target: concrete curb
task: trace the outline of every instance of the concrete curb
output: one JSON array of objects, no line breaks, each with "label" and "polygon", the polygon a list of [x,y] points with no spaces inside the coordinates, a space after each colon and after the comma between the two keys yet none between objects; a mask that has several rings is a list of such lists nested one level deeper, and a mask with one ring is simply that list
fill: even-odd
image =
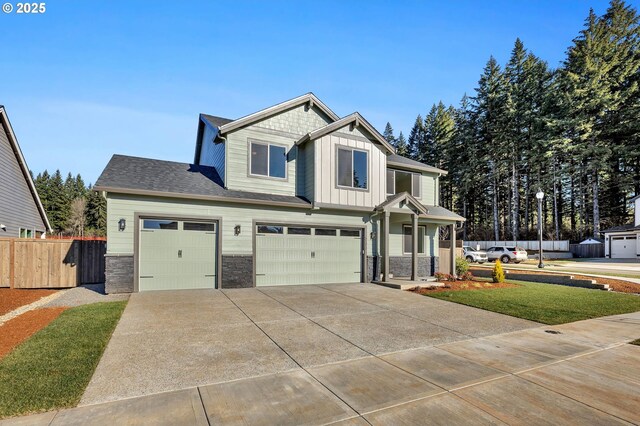
[{"label": "concrete curb", "polygon": [[6,322],[24,313],[38,308],[56,299],[66,292],[66,290],[62,290],[55,293],[37,300],[28,305],[24,305],[1,316],[0,317],[0,326]]}]

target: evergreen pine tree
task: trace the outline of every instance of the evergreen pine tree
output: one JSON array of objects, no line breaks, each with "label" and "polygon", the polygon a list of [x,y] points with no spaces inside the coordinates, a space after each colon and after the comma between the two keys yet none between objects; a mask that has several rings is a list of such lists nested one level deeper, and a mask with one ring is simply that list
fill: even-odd
[{"label": "evergreen pine tree", "polygon": [[396,153],[399,155],[407,157],[409,153],[408,145],[406,140],[402,132],[403,131],[401,131],[396,141],[395,147],[396,149]]}]

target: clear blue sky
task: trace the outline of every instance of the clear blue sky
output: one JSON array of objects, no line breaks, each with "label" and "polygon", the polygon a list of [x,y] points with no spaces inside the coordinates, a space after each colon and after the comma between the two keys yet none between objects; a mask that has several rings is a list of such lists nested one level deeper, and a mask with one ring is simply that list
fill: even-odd
[{"label": "clear blue sky", "polygon": [[45,169],[82,174],[87,182],[95,181],[113,153],[189,162],[193,158],[198,112],[236,118],[312,90],[340,116],[359,111],[381,131],[387,121],[407,135],[418,113],[424,114],[438,100],[457,105],[464,92],[471,93],[490,54],[505,64],[516,38],[555,68],[563,58],[566,49],[582,27],[590,6],[600,15],[606,10],[607,1],[405,1],[265,1],[261,2],[223,1],[46,1],[47,13],[39,16],[0,13],[0,103],[5,105],[30,168],[36,173]]}]

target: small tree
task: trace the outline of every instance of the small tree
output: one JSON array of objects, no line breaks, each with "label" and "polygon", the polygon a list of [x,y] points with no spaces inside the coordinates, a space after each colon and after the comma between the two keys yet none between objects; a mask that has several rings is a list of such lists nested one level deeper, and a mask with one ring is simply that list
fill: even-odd
[{"label": "small tree", "polygon": [[495,265],[493,269],[492,278],[494,283],[501,283],[505,281],[505,276],[500,260],[496,260]]}]

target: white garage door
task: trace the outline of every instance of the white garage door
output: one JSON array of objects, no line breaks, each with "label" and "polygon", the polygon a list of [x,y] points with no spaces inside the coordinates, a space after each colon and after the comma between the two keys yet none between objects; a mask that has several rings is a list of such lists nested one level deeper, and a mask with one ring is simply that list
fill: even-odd
[{"label": "white garage door", "polygon": [[308,226],[295,226],[261,224],[256,226],[256,245],[255,249],[256,263],[256,286],[264,286],[331,283],[352,283],[361,281],[362,249],[362,229],[332,228]]},{"label": "white garage door", "polygon": [[611,237],[611,258],[636,258],[637,240],[635,235],[630,235],[628,236],[619,236]]},{"label": "white garage door", "polygon": [[155,219],[140,219],[139,266],[138,291],[157,290],[216,288],[216,259],[217,225],[212,222],[153,218]]}]

